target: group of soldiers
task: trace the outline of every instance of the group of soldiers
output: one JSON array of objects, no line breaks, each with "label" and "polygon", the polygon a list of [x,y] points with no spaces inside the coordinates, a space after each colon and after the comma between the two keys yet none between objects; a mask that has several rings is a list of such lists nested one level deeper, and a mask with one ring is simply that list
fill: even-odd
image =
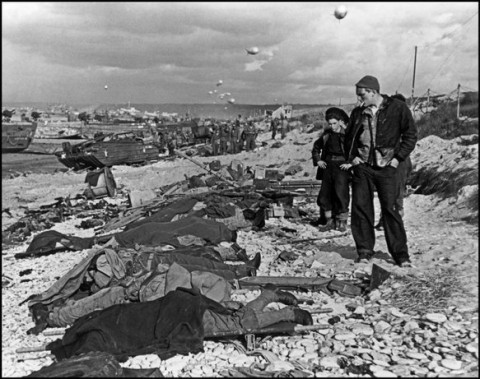
[{"label": "group of soldiers", "polygon": [[212,155],[224,155],[228,153],[233,154],[239,153],[243,150],[248,151],[253,151],[256,147],[256,140],[258,133],[252,119],[247,119],[245,123],[242,119],[241,115],[238,115],[234,122],[213,123],[210,127],[212,152]]}]

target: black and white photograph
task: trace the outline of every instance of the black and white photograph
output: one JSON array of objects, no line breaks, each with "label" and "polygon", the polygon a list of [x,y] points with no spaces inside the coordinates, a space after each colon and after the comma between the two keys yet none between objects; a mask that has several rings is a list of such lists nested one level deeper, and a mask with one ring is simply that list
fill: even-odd
[{"label": "black and white photograph", "polygon": [[2,377],[350,377],[375,378],[478,377],[478,171],[479,2],[25,2],[3,1],[2,14]]}]

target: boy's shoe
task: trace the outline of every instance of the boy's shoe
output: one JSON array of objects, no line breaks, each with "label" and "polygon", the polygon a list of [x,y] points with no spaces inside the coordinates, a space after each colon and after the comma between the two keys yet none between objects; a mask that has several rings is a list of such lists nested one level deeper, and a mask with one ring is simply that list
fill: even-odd
[{"label": "boy's shoe", "polygon": [[337,220],[336,225],[336,230],[340,231],[341,232],[345,232],[347,229],[347,221],[345,220]]},{"label": "boy's shoe", "polygon": [[324,226],[320,226],[319,229],[320,231],[324,231],[335,230],[335,220],[332,218],[329,218]]},{"label": "boy's shoe", "polygon": [[374,228],[379,231],[382,231],[383,229],[383,220],[381,217],[377,224]]}]

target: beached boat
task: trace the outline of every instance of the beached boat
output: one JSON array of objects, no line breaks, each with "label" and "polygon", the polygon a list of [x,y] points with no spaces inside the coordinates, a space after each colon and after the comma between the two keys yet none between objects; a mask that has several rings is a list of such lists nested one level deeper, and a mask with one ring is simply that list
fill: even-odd
[{"label": "beached boat", "polygon": [[2,153],[13,153],[22,151],[28,148],[32,141],[36,132],[37,124],[36,122],[8,122],[2,121]]},{"label": "beached boat", "polygon": [[45,121],[43,122],[39,122],[35,136],[35,138],[42,139],[74,139],[85,138],[83,129],[84,129],[84,121]]},{"label": "beached boat", "polygon": [[126,132],[122,133],[111,133],[72,146],[68,141],[62,144],[63,151],[55,153],[59,161],[66,166],[78,170],[85,168],[94,168],[110,167],[114,165],[128,165],[142,163],[150,161],[156,161],[167,155],[164,148],[161,143],[154,142],[152,138],[140,138],[135,132]]}]

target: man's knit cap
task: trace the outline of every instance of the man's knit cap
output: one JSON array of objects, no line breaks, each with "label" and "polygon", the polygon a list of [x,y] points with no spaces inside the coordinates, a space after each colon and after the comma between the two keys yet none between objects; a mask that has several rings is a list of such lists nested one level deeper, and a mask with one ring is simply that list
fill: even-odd
[{"label": "man's knit cap", "polygon": [[369,75],[365,75],[357,84],[356,82],[356,87],[361,88],[365,88],[377,90],[379,93],[380,89],[380,86],[377,78],[374,77]]},{"label": "man's knit cap", "polygon": [[349,121],[349,117],[345,111],[339,108],[335,107],[331,107],[326,110],[325,117],[326,121],[330,120],[331,119],[335,119],[339,121],[342,121],[347,125]]}]

